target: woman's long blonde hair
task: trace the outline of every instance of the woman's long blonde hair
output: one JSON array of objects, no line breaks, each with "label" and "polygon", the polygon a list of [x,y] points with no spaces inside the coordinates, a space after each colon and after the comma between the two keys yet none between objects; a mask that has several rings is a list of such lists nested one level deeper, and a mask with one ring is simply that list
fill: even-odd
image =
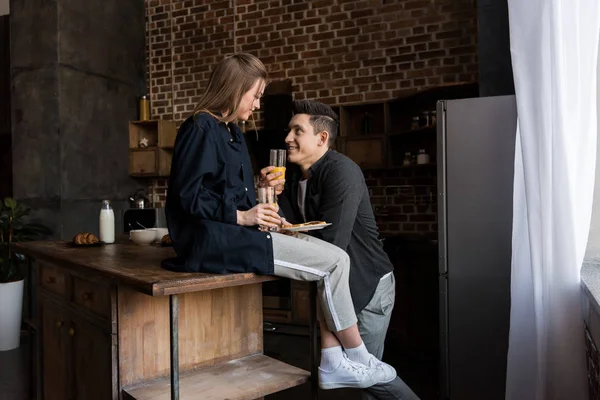
[{"label": "woman's long blonde hair", "polygon": [[263,79],[266,83],[267,76],[267,72],[263,63],[256,57],[250,54],[244,53],[239,53],[227,57],[218,63],[213,70],[209,79],[204,93],[194,110],[194,115],[204,112],[212,115],[219,120],[227,123],[233,121],[237,112],[240,102],[243,96],[253,85],[257,79]]}]

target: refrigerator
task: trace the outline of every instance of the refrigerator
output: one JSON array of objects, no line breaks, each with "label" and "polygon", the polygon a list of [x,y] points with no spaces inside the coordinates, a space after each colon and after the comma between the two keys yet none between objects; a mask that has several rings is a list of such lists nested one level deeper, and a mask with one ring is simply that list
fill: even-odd
[{"label": "refrigerator", "polygon": [[442,399],[463,400],[504,400],[509,327],[513,182],[517,114],[514,96],[493,97],[441,101],[437,103],[438,126],[437,131],[439,286],[440,393]]}]

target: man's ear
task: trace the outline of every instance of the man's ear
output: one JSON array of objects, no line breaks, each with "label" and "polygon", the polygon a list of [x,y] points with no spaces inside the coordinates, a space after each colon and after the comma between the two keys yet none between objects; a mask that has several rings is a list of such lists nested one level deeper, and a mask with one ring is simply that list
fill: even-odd
[{"label": "man's ear", "polygon": [[329,140],[329,132],[325,131],[321,131],[318,135],[319,136],[319,140],[318,143],[320,146],[323,145],[327,145]]}]

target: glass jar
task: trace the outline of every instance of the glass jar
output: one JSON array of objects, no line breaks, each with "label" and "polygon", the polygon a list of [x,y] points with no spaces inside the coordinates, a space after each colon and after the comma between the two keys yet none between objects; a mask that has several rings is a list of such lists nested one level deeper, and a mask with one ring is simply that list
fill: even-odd
[{"label": "glass jar", "polygon": [[410,152],[406,152],[404,156],[403,162],[403,166],[407,166],[411,165],[412,161],[411,153]]},{"label": "glass jar", "polygon": [[410,129],[412,130],[416,130],[420,128],[420,120],[419,116],[414,116],[412,119],[411,125]]},{"label": "glass jar", "polygon": [[139,120],[141,121],[145,121],[150,120],[150,104],[148,96],[145,95],[141,97],[139,107],[139,114],[140,112]]},{"label": "glass jar", "polygon": [[430,159],[429,155],[426,153],[425,149],[420,149],[417,158],[417,164],[428,164]]},{"label": "glass jar", "polygon": [[431,122],[430,119],[430,115],[429,111],[426,111],[422,113],[423,118],[422,119],[422,125],[423,127],[427,127],[430,126]]},{"label": "glass jar", "polygon": [[115,226],[114,213],[109,200],[103,200],[102,206],[100,211],[99,220],[99,241],[106,243],[114,243],[115,239]]}]

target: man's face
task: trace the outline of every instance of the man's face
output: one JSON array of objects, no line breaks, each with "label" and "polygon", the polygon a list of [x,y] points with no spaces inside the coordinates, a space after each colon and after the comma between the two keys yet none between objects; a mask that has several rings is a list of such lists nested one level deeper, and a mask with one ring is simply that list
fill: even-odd
[{"label": "man's face", "polygon": [[309,122],[311,116],[307,114],[296,114],[291,119],[289,125],[290,131],[285,140],[288,151],[288,161],[302,166],[309,167],[321,157],[324,145],[323,136],[327,136],[314,131],[314,129]]}]

